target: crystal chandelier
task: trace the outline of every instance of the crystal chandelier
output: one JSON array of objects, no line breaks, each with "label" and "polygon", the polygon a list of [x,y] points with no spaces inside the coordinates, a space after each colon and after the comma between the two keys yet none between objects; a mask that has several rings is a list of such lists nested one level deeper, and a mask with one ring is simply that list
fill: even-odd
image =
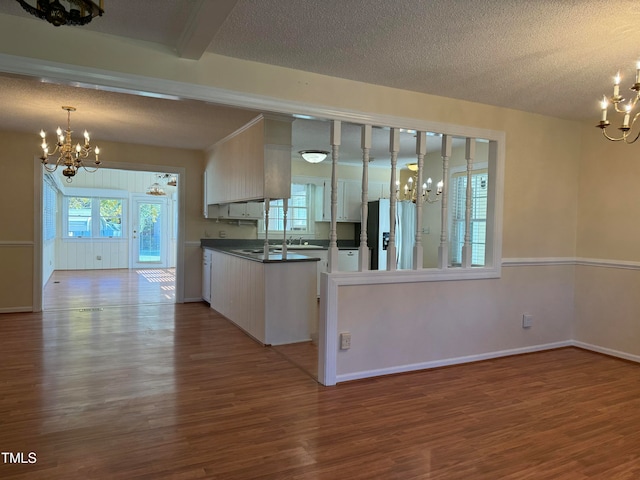
[{"label": "crystal chandelier", "polygon": [[[103,0],[100,0],[98,4],[90,0],[61,0],[69,6],[68,11],[60,2],[60,0],[17,0],[25,11],[56,26],[67,25],[87,25],[95,16],[102,16],[104,12]],[[35,2],[35,6],[31,5]]]},{"label": "crystal chandelier", "polygon": [[[418,167],[417,163],[407,164],[407,168],[415,174],[409,177],[408,182],[404,187],[404,199],[409,200],[416,204],[418,194],[417,175]],[[444,184],[442,180],[437,183],[436,188],[435,196],[431,198],[432,186],[433,181],[429,177],[426,182],[422,186],[420,194],[423,202],[434,203],[440,200]]]},{"label": "crystal chandelier", "polygon": [[[69,106],[62,106],[62,109],[67,111],[67,128],[64,132],[59,126],[56,132],[57,136],[57,142],[54,150],[49,153],[49,147],[46,141],[46,133],[41,129],[40,134],[42,141],[41,146],[43,150],[41,158],[43,166],[47,172],[53,172],[59,167],[65,166],[62,172],[65,177],[67,177],[66,181],[70,183],[80,168],[84,168],[87,172],[95,172],[98,168],[100,164],[99,156],[100,150],[97,146],[94,149],[90,144],[90,138],[88,133],[85,129],[84,136],[84,144],[77,143],[74,147],[71,137],[72,131],[70,125],[70,116],[71,112],[77,110],[73,107]],[[90,168],[84,162],[93,151],[95,153],[94,166]],[[54,163],[50,163],[49,158],[55,155],[58,155]]]},{"label": "crystal chandelier", "polygon": [[[637,103],[640,98],[640,62],[638,62],[636,68],[635,83],[629,88],[633,92],[630,99],[625,103],[625,99],[620,93],[621,76],[619,71],[614,78],[613,95],[609,100],[605,95],[601,102],[601,117],[600,122],[595,126],[601,129],[604,136],[611,141],[623,141],[629,144],[634,143],[640,136],[640,130],[634,134],[630,134],[640,113],[633,113]],[[621,126],[617,127],[621,132],[620,136],[609,135],[606,130],[610,123],[607,117],[610,104],[613,108],[613,113],[623,114]]]}]

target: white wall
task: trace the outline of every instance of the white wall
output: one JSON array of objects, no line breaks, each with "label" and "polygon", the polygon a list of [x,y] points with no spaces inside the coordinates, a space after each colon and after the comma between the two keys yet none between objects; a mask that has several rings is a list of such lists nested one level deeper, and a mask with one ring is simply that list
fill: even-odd
[{"label": "white wall", "polygon": [[[343,351],[336,349],[336,381],[340,381],[425,368],[565,345],[571,341],[574,310],[574,265],[540,265],[532,264],[527,266],[510,266],[503,268],[500,279],[368,285],[342,285],[338,287],[337,332],[351,332],[351,349]],[[533,328],[522,329],[522,315],[526,313],[534,316]]]},{"label": "white wall", "polygon": [[[129,234],[132,229],[128,228],[131,203],[130,194],[144,193],[152,183],[159,181],[156,174],[162,172],[131,171],[103,168],[93,173],[81,171],[73,180],[72,184],[62,183],[63,195],[74,195],[74,189],[82,189],[82,195],[86,194],[86,189],[92,189],[92,195],[98,196],[107,191],[118,191],[125,195],[124,224],[123,238],[101,239],[88,240],[84,239],[70,239],[64,237],[62,217],[64,204],[61,196],[58,209],[59,223],[58,236],[56,240],[55,255],[55,269],[60,270],[127,269],[130,265],[130,241]],[[168,267],[176,267],[176,242],[174,236],[176,227],[173,223],[175,204],[173,197],[176,191],[176,187],[161,185],[167,193],[169,199],[167,213],[169,229],[167,236],[169,244]]]}]

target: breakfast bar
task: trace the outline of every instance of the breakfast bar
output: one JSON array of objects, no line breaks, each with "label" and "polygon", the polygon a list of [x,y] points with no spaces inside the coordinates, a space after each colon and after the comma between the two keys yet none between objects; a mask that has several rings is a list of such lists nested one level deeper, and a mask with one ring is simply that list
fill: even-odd
[{"label": "breakfast bar", "polygon": [[309,341],[316,321],[317,309],[316,263],[320,259],[289,252],[285,254],[275,248],[266,252],[260,246],[219,244],[214,240],[202,239],[201,245],[210,269],[205,275],[210,275],[210,304],[213,309],[223,315],[257,341],[265,345],[277,345]]}]

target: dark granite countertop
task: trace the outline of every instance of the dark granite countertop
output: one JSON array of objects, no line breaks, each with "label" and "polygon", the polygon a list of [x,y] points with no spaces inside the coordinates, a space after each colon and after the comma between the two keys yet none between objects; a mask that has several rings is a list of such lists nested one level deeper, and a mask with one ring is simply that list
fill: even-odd
[{"label": "dark granite countertop", "polygon": [[[272,251],[266,257],[263,251],[264,245],[264,241],[259,239],[221,239],[205,238],[201,240],[201,247],[220,251],[252,260],[268,263],[304,261],[318,261],[321,259],[314,257],[310,257],[304,254],[305,250],[295,250],[295,243],[293,249],[288,249],[286,258],[282,258],[282,253],[279,251]],[[327,250],[329,245],[329,240],[314,240],[304,240],[302,245],[310,244],[319,248],[309,248],[309,250]],[[354,241],[346,241],[338,240],[338,249],[359,249]],[[282,242],[278,242],[271,240],[269,242],[270,248],[277,249],[282,247]]]},{"label": "dark granite countertop", "polygon": [[274,244],[273,249],[266,256],[264,253],[264,244],[256,242],[255,240],[235,240],[201,239],[201,247],[223,252],[228,254],[263,263],[305,262],[321,261],[320,258],[312,257],[291,251],[287,251],[286,258],[281,251],[274,251],[280,246]]}]

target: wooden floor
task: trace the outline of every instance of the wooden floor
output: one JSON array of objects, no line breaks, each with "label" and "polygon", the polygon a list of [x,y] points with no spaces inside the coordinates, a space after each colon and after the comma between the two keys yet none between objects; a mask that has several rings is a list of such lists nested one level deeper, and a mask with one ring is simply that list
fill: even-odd
[{"label": "wooden floor", "polygon": [[102,310],[55,310],[37,314],[2,314],[0,318],[0,451],[35,455],[36,463],[12,464],[0,461],[0,478],[5,479],[368,479],[492,480],[501,479],[640,479],[640,365],[571,348],[323,387],[273,348],[260,346],[204,304],[186,304],[107,307]]},{"label": "wooden floor", "polygon": [[54,271],[43,291],[43,310],[62,309],[92,308],[108,306],[136,305],[158,303],[175,303],[175,269],[104,269],[100,270],[63,270]]}]

